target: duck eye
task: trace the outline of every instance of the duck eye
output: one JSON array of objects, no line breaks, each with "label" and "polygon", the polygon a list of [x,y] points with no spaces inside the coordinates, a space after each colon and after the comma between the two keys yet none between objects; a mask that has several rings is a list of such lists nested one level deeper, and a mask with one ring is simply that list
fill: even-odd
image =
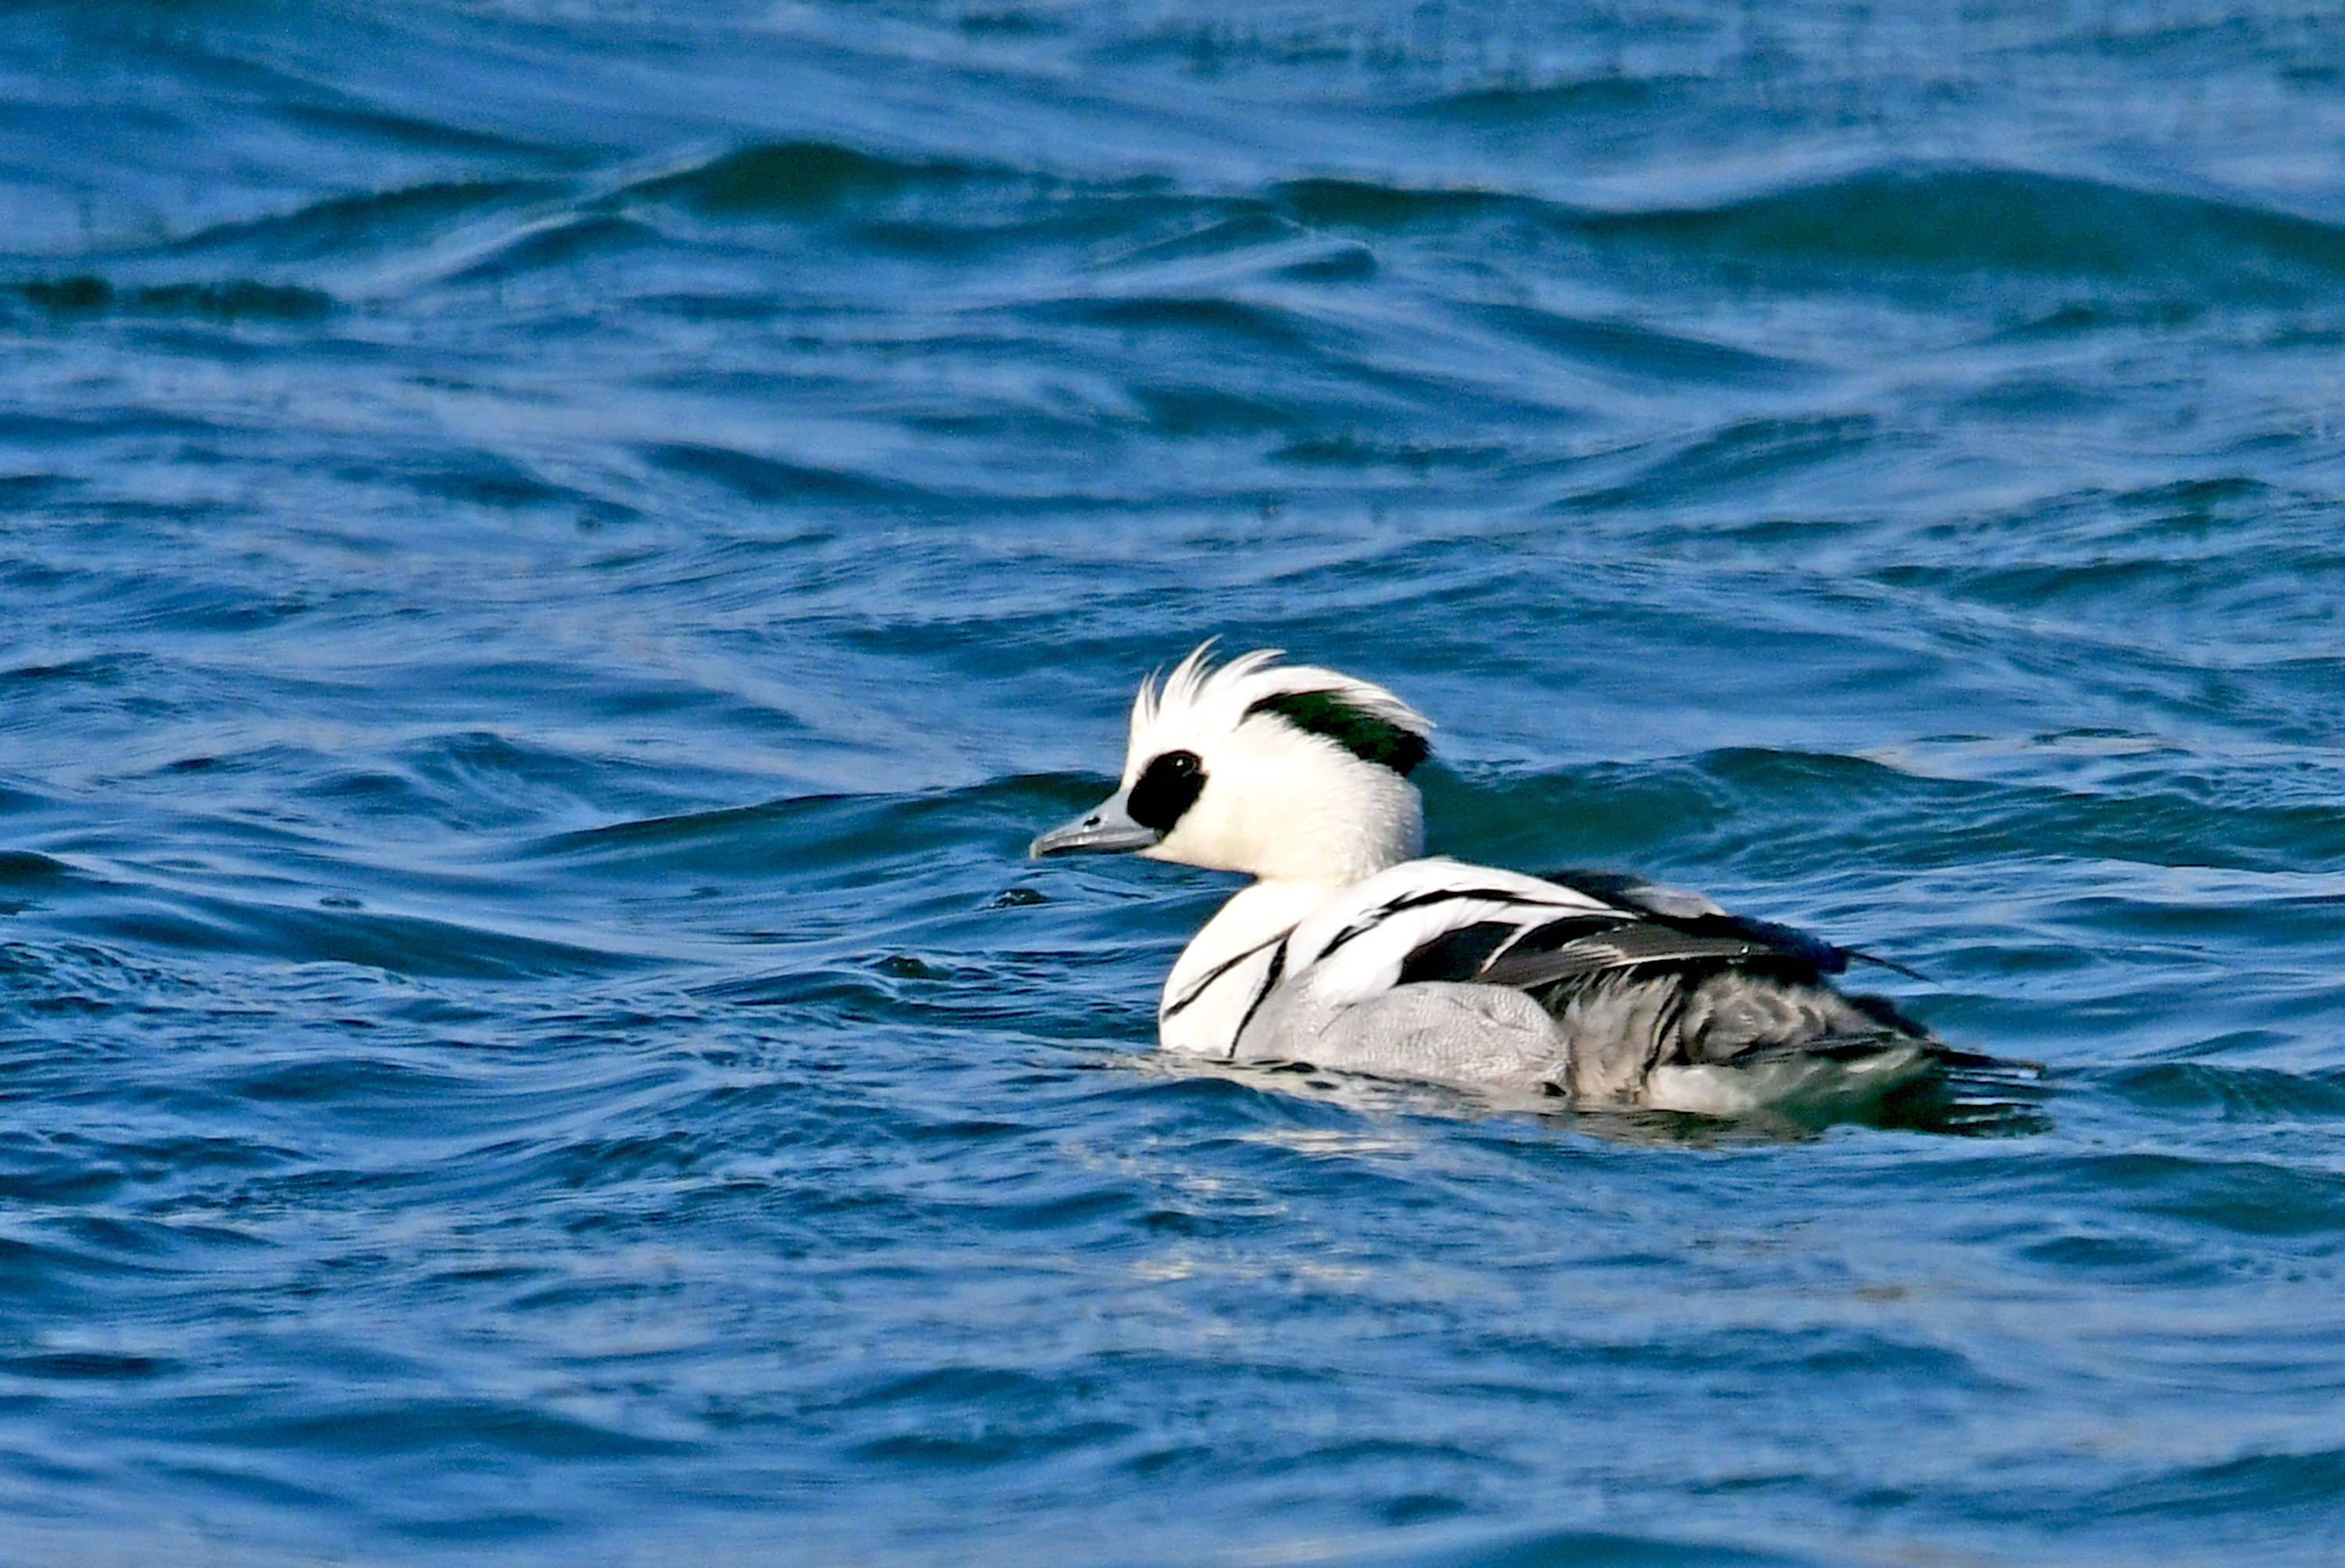
[{"label": "duck eye", "polygon": [[1132,788],[1126,802],[1127,812],[1135,822],[1162,833],[1168,833],[1198,798],[1206,779],[1195,753],[1179,750],[1162,754],[1152,759]]}]

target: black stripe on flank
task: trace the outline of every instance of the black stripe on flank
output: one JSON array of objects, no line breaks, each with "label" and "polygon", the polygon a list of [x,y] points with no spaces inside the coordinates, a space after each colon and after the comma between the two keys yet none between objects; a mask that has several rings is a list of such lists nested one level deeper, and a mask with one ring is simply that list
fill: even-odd
[{"label": "black stripe on flank", "polygon": [[1291,927],[1217,965],[1204,975],[1190,992],[1160,1011],[1160,1023],[1183,1011],[1213,984],[1239,964],[1259,953],[1274,943],[1283,943],[1294,929]]},{"label": "black stripe on flank", "polygon": [[1391,916],[1415,909],[1457,900],[1482,900],[1529,910],[1551,909],[1557,907],[1522,899],[1513,891],[1491,889],[1445,889],[1400,896],[1368,912],[1329,942],[1319,956],[1322,960],[1359,936],[1365,935]]},{"label": "black stripe on flank", "polygon": [[1234,1062],[1239,1042],[1252,1021],[1283,977],[1287,953],[1286,938],[1281,936],[1263,982],[1231,1037],[1228,1059]]},{"label": "black stripe on flank", "polygon": [[1303,731],[1331,739],[1362,760],[1391,769],[1405,778],[1430,754],[1426,737],[1349,703],[1335,693],[1322,690],[1281,693],[1260,698],[1246,709],[1246,718],[1261,713],[1275,714]]}]

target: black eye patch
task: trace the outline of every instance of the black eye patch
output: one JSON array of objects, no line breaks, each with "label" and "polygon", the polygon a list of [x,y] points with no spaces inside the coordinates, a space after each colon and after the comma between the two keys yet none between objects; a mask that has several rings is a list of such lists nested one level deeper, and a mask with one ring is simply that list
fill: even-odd
[{"label": "black eye patch", "polygon": [[1161,833],[1168,833],[1199,797],[1206,779],[1196,755],[1184,749],[1162,754],[1152,759],[1132,787],[1125,807],[1132,821]]}]

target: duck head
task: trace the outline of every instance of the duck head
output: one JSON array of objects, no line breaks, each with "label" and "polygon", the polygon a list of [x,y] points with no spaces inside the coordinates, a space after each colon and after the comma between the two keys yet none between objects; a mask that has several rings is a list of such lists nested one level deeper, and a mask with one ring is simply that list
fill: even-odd
[{"label": "duck head", "polygon": [[1260,650],[1213,666],[1207,643],[1191,653],[1162,683],[1143,681],[1134,701],[1121,788],[1093,810],[1032,840],[1029,853],[1128,852],[1276,881],[1344,885],[1423,852],[1423,805],[1407,775],[1427,757],[1430,722],[1385,688],[1320,667],[1278,664],[1278,650]]}]

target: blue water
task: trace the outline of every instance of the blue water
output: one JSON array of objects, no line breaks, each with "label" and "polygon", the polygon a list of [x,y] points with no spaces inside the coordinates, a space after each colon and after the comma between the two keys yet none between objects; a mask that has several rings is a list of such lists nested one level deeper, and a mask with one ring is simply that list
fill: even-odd
[{"label": "blue water", "polygon": [[[662,6],[523,0],[9,5],[0,39],[0,1562],[53,1563],[2309,1563],[2345,1559],[2345,21],[2279,4],[1602,5],[994,0]],[[1145,862],[1025,863],[1024,842],[1105,789],[1135,680],[1214,633],[1383,680],[1440,721],[1428,807],[1436,848],[1510,863],[1638,870],[1900,962],[1883,987],[1953,1042],[2050,1068],[2046,1131],[1995,1139],[1847,1127],[1805,1141],[1630,1118],[1494,1116],[1433,1091],[1178,1068],[1152,1054],[1156,986],[1227,881]]]}]

